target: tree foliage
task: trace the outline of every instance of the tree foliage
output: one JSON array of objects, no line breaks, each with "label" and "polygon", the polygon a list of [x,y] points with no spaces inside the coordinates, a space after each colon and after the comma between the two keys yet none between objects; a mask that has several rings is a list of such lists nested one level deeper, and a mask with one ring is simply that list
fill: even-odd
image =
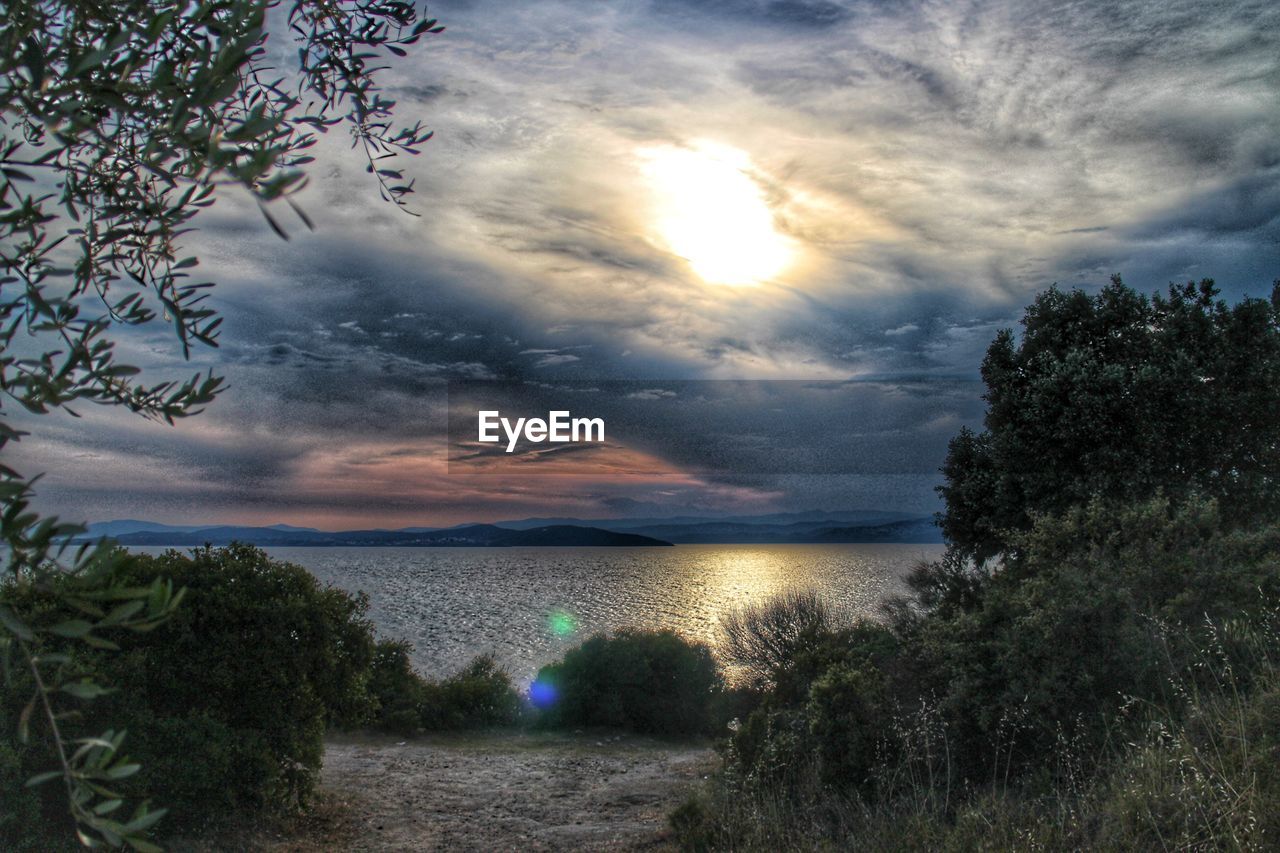
[{"label": "tree foliage", "polygon": [[[323,585],[301,566],[274,559],[252,546],[235,545],[150,556],[115,551],[107,555],[119,584],[138,590],[184,590],[183,604],[164,620],[151,619],[146,633],[126,634],[109,648],[88,644],[66,657],[66,675],[70,685],[111,684],[113,688],[60,722],[69,742],[108,726],[128,729],[129,758],[118,758],[131,772],[111,781],[119,800],[153,798],[169,811],[162,828],[181,837],[208,837],[240,818],[293,813],[306,805],[318,780],[326,730],[369,727],[405,733],[502,725],[514,722],[522,709],[521,698],[491,656],[480,656],[449,678],[427,681],[411,669],[406,642],[375,639],[366,596]],[[47,849],[68,821],[54,789],[23,786],[23,780],[53,758],[51,742],[0,742],[0,781],[13,787],[0,800],[0,850]],[[40,625],[71,625],[79,615],[69,593],[83,583],[78,576],[59,573],[45,586],[10,587],[5,604],[37,616]],[[33,673],[15,671],[10,689],[0,689],[0,723],[18,718],[33,691]],[[95,673],[93,682],[73,680],[85,672]]]},{"label": "tree foliage", "polygon": [[[387,58],[442,28],[402,0],[229,0],[97,2],[93,0],[16,0],[5,4],[0,39],[0,401],[38,415],[62,411],[78,416],[81,402],[121,407],[166,424],[198,413],[224,386],[213,373],[152,382],[118,358],[111,330],[161,321],[171,324],[184,358],[197,346],[216,346],[220,319],[208,299],[213,282],[196,276],[198,258],[183,253],[182,242],[223,191],[241,191],[257,201],[270,228],[286,237],[274,209],[285,203],[310,227],[291,197],[302,187],[317,135],[346,126],[385,199],[403,207],[413,185],[389,158],[416,151],[432,135],[419,125],[395,125],[392,102],[377,85]],[[69,643],[110,644],[118,629],[150,627],[170,613],[177,599],[167,588],[153,595],[120,585],[102,550],[69,551],[64,544],[76,529],[30,511],[33,481],[0,464],[0,529],[12,582],[48,586],[47,564],[81,579],[85,618],[71,627],[45,626],[10,608],[6,610],[0,648],[32,673],[45,725],[25,715],[23,725],[56,742],[64,760],[59,769],[83,842],[149,846],[142,836],[158,812],[125,823],[111,819],[120,803],[89,772],[117,772],[119,733],[81,744],[63,743],[57,723],[68,688],[55,680]],[[0,450],[24,434],[9,421],[0,419]]]},{"label": "tree foliage", "polygon": [[1211,281],[1171,288],[1167,296],[1142,297],[1117,280],[1094,296],[1049,289],[1028,309],[1020,339],[1006,329],[992,343],[983,366],[988,406],[985,431],[964,431],[952,442],[944,470],[948,550],[940,560],[919,566],[908,579],[916,595],[888,607],[887,620],[837,631],[818,627],[800,648],[769,656],[770,677],[755,708],[730,737],[713,807],[692,801],[672,820],[691,849],[818,848],[970,849],[976,846],[1110,849],[1266,847],[1273,835],[1280,791],[1275,773],[1276,663],[1280,657],[1280,350],[1280,282],[1271,301],[1222,302]]},{"label": "tree foliage", "polygon": [[1210,279],[1178,286],[1149,298],[1124,285],[1118,276],[1096,295],[1048,289],[1026,310],[1021,337],[1003,329],[991,344],[982,366],[988,407],[983,432],[963,430],[951,443],[943,471],[946,509],[940,521],[948,541],[962,556],[982,561],[1006,549],[1013,534],[1030,528],[1034,516],[1083,504],[1095,497],[1122,502],[1146,500],[1160,493],[1179,501],[1193,494],[1217,500],[1228,522],[1243,524],[1276,516],[1280,504],[1280,281],[1270,302],[1252,298],[1228,306]]}]

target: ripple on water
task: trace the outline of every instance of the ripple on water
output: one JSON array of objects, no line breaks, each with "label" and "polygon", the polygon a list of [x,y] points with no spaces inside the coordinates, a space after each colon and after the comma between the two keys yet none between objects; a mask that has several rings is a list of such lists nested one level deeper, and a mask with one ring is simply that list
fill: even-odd
[{"label": "ripple on water", "polygon": [[[435,677],[455,671],[475,655],[491,651],[516,679],[525,682],[541,667],[591,635],[623,627],[668,628],[715,645],[720,617],[742,605],[761,602],[788,588],[812,588],[857,615],[872,615],[887,597],[905,592],[903,577],[919,560],[937,558],[941,546],[869,544],[865,545],[692,545],[658,548],[269,548],[272,556],[303,565],[325,583],[369,594],[370,615],[382,635],[412,642],[414,662],[424,674]],[[568,614],[573,628],[565,633],[563,621],[550,619],[556,613]]]}]

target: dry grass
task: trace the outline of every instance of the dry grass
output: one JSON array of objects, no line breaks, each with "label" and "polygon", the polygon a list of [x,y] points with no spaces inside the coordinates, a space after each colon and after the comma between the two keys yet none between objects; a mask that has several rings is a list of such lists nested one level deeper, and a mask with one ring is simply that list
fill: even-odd
[{"label": "dry grass", "polygon": [[1280,849],[1280,616],[1273,611],[1249,622],[1206,623],[1200,631],[1165,634],[1169,644],[1196,641],[1189,664],[1170,670],[1169,684],[1176,701],[1164,706],[1134,704],[1129,708],[1130,738],[1102,756],[1084,754],[1083,747],[1064,737],[1044,764],[1051,786],[1034,790],[1016,780],[996,779],[958,791],[947,767],[946,725],[926,707],[898,721],[907,749],[877,772],[891,796],[869,801],[839,794],[822,785],[817,766],[798,768],[783,779],[761,784],[734,778],[732,766],[671,818],[685,849],[750,851],[859,849],[871,851],[1076,850],[1264,851]]},{"label": "dry grass", "polygon": [[321,790],[313,799],[308,808],[299,814],[212,826],[199,838],[186,837],[166,839],[164,847],[172,853],[225,853],[229,851],[253,851],[257,853],[326,853],[357,848],[361,830],[359,815],[363,810],[364,802],[360,794]]}]

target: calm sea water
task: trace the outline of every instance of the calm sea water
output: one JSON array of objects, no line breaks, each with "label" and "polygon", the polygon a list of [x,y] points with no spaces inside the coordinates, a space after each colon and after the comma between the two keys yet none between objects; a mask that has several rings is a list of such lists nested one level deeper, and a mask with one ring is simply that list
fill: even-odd
[{"label": "calm sea water", "polygon": [[412,642],[415,663],[426,676],[441,676],[457,670],[477,653],[492,652],[516,679],[530,680],[538,668],[593,634],[622,627],[669,628],[715,644],[721,616],[745,604],[762,601],[790,587],[815,589],[857,614],[873,614],[886,597],[904,591],[903,577],[918,560],[939,556],[940,545],[687,545],[657,548],[269,548],[272,556],[303,565],[325,583],[369,595],[371,616],[382,635]]},{"label": "calm sea water", "polygon": [[[440,676],[456,671],[477,654],[491,652],[516,680],[530,681],[540,666],[553,661],[591,635],[620,628],[668,628],[717,646],[721,616],[747,604],[762,602],[787,589],[814,589],[853,616],[874,616],[884,599],[905,592],[904,576],[920,561],[940,557],[943,547],[926,544],[805,544],[801,546],[677,546],[669,548],[265,548],[273,557],[301,565],[326,584],[369,596],[370,616],[381,635],[413,643],[413,661],[423,675]],[[136,550],[156,554],[167,548],[147,547]]]}]

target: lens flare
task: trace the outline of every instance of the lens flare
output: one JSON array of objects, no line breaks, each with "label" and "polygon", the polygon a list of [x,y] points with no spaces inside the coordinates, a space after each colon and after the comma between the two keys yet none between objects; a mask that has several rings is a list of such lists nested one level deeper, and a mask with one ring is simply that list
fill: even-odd
[{"label": "lens flare", "polygon": [[542,709],[548,708],[554,704],[558,697],[558,692],[554,685],[547,682],[536,680],[530,684],[529,695],[530,700],[535,707]]},{"label": "lens flare", "polygon": [[577,629],[577,620],[573,615],[563,610],[556,610],[551,613],[548,618],[548,627],[553,634],[558,637],[567,637],[573,634]]}]

